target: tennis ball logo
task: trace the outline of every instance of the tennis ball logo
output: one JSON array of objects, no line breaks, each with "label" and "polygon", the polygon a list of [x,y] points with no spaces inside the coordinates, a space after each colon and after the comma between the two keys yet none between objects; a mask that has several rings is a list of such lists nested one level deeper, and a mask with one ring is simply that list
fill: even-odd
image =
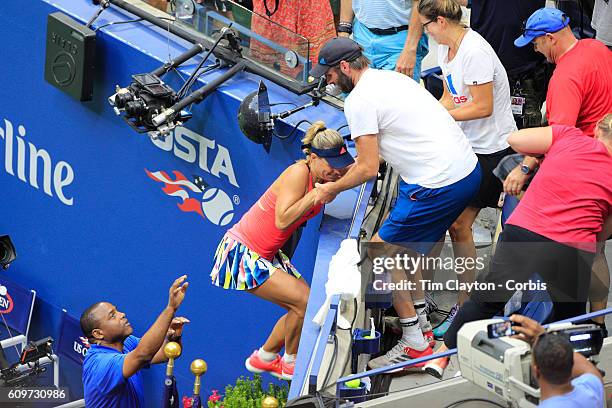
[{"label": "tennis ball logo", "polygon": [[209,187],[204,190],[202,198],[202,209],[205,216],[210,222],[220,226],[226,226],[231,222],[234,216],[234,209],[232,200],[223,190],[213,187]]}]

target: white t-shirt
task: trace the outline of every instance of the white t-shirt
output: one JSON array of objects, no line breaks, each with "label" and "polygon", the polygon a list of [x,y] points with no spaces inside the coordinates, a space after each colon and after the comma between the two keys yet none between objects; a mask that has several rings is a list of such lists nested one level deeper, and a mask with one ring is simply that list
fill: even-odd
[{"label": "white t-shirt", "polygon": [[603,0],[595,0],[593,15],[591,23],[592,28],[596,30],[596,39],[602,42],[609,47],[612,46],[612,4]]},{"label": "white t-shirt", "polygon": [[488,154],[497,152],[505,149],[509,146],[507,142],[508,135],[517,129],[512,113],[510,89],[506,72],[495,52],[482,36],[472,30],[468,30],[463,39],[455,57],[449,63],[448,58],[449,47],[445,45],[439,45],[438,52],[438,63],[442,70],[445,82],[450,92],[456,108],[472,100],[468,85],[479,85],[493,82],[493,112],[489,117],[458,122],[468,138],[476,154]]},{"label": "white t-shirt", "polygon": [[477,160],[466,137],[454,120],[442,105],[426,90],[409,77],[394,71],[368,68],[363,74],[345,101],[344,110],[353,140],[364,135],[378,135],[379,152],[384,159],[402,178],[406,183],[419,185],[429,188],[438,188],[452,184],[468,176],[475,168]]}]

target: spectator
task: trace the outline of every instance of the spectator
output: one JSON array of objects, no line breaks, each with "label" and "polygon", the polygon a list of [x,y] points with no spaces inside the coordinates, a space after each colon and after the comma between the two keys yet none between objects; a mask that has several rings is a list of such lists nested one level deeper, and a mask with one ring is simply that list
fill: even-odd
[{"label": "spectator", "polygon": [[[331,182],[340,178],[354,161],[344,146],[344,139],[337,131],[326,128],[322,122],[316,122],[307,132],[304,140],[306,159],[291,165],[277,178],[263,195],[224,236],[217,249],[211,277],[213,285],[226,289],[246,291],[258,297],[281,306],[288,311],[277,322],[264,345],[250,355],[245,363],[247,369],[254,373],[268,372],[276,377],[291,380],[294,372],[297,351],[310,288],[281,249],[300,225],[317,215],[322,209],[315,183]],[[284,345],[285,351],[283,358],[278,354]]]},{"label": "spectator", "polygon": [[568,337],[561,333],[546,333],[544,328],[537,322],[524,316],[514,315],[509,319],[518,325],[513,327],[520,337],[532,345],[532,356],[531,371],[540,388],[540,408],[600,408],[604,406],[604,393],[603,380],[600,371],[582,355],[574,351]]},{"label": "spectator", "polygon": [[[526,21],[524,34],[515,41],[516,46],[523,47],[533,41],[536,50],[544,55],[549,62],[557,64],[550,82],[547,95],[547,116],[549,124],[562,124],[579,127],[587,136],[593,136],[596,122],[605,114],[612,111],[612,52],[599,41],[590,39],[577,40],[569,26],[569,18],[557,9],[544,8],[537,11]],[[518,195],[538,164],[535,159],[527,157],[523,160],[523,165],[519,166],[510,173],[504,183],[504,190],[509,194]],[[602,281],[597,277],[610,276],[602,245],[602,249],[593,265],[593,282]],[[592,310],[596,311],[606,307],[606,302],[592,301]],[[595,319],[598,324],[604,324],[603,316]]]},{"label": "spectator", "polygon": [[[253,0],[253,15],[251,25],[253,31],[274,42],[296,52],[300,55],[309,58],[312,63],[316,63],[320,49],[327,41],[336,36],[333,14],[329,0]],[[298,76],[302,67],[295,69],[288,68],[284,63],[284,55],[266,46],[258,41],[252,40],[250,50],[254,58],[267,64],[292,77]]]},{"label": "spectator", "polygon": [[[488,272],[480,281],[495,284],[496,291],[475,291],[460,309],[444,337],[444,347],[438,351],[456,347],[456,333],[465,322],[489,318],[501,311],[514,292],[509,282],[528,282],[536,273],[541,276],[554,303],[552,321],[573,317],[584,313],[591,275],[591,267],[596,251],[598,235],[609,236],[612,232],[602,230],[611,227],[612,206],[612,130],[596,129],[595,138],[585,137],[583,132],[576,128],[564,125],[555,125],[551,127],[524,129],[512,134],[508,141],[518,153],[533,155],[545,155],[542,165],[519,204],[506,223]],[[437,376],[441,376],[448,361],[447,357],[431,361],[425,369]],[[612,117],[610,113],[603,120],[607,123]]]},{"label": "spectator", "polygon": [[180,342],[183,325],[190,321],[182,317],[174,318],[175,313],[183,301],[188,284],[185,275],[175,280],[169,291],[168,305],[142,338],[132,336],[133,330],[124,313],[119,312],[115,306],[107,302],[95,303],[84,311],[80,319],[81,329],[91,345],[83,362],[83,380],[85,405],[89,408],[98,408],[115,407],[128,408],[145,407],[144,391],[141,369],[151,364],[157,364],[167,361],[163,349],[166,342],[171,341]]},{"label": "spectator", "polygon": [[[376,176],[379,166],[379,154],[401,177],[396,205],[372,241],[380,243],[388,257],[398,253],[393,244],[400,245],[415,253],[427,254],[475,195],[480,183],[480,167],[466,137],[450,115],[428,91],[406,76],[394,71],[369,68],[369,60],[363,55],[359,44],[347,38],[336,38],[326,44],[321,51],[318,65],[312,70],[315,76],[325,75],[328,84],[333,84],[349,94],[345,101],[344,112],[359,156],[356,164],[339,180],[317,186],[322,202],[329,202],[340,192],[356,186]],[[425,298],[422,290],[412,293],[408,291],[394,291],[393,304],[399,316],[402,329],[402,338],[389,352],[369,362],[370,367],[375,368],[432,354],[429,344],[434,339],[425,311]],[[418,282],[418,271],[413,271]]]},{"label": "spectator", "polygon": [[[466,265],[473,265],[458,276],[461,281],[471,283],[475,280],[476,249],[472,233],[472,227],[481,209],[488,207],[496,208],[503,188],[499,179],[493,174],[493,170],[504,157],[513,152],[507,142],[508,135],[517,129],[511,109],[510,89],[505,69],[491,46],[476,32],[461,24],[462,9],[455,0],[421,0],[418,9],[421,21],[428,33],[438,44],[438,64],[442,68],[444,85],[443,95],[440,101],[463,130],[478,158],[482,172],[482,177],[478,193],[454,222],[449,231],[453,244],[455,258],[465,259]],[[436,337],[440,339],[452,321],[459,307],[468,297],[467,291],[463,290],[459,294],[458,302],[452,307],[448,316],[433,332]],[[440,256],[435,252],[432,256]]]},{"label": "spectator", "polygon": [[[513,108],[518,129],[541,126],[542,116],[541,111],[542,105],[545,100],[549,69],[543,56],[530,47],[524,48],[516,48],[513,42],[515,38],[521,34],[521,27],[524,21],[536,10],[545,6],[545,0],[506,0],[502,1],[490,0],[459,0],[460,4],[471,8],[470,19],[470,28],[477,32],[492,46],[506,70],[514,103]],[[515,97],[524,98],[524,103],[520,100]]]},{"label": "spectator", "polygon": [[419,0],[341,0],[341,10],[339,28],[339,35],[348,37],[352,32],[354,40],[361,45],[364,50],[364,55],[370,60],[372,68],[394,70],[411,77],[416,81],[420,81],[422,59],[428,54],[428,39],[424,34],[416,12]]},{"label": "spectator", "polygon": [[592,22],[591,21],[592,28],[596,30],[596,36],[595,38],[603,43],[612,51],[612,7],[609,3],[609,0],[595,0]]},{"label": "spectator", "polygon": [[523,35],[514,42],[516,46],[523,47],[533,42],[535,49],[544,55],[549,62],[556,64],[549,86],[547,96],[547,118],[549,124],[563,124],[577,127],[589,136],[593,136],[595,123],[604,115],[612,110],[612,53],[601,42],[591,39],[577,40],[568,25],[570,19],[558,10],[551,8],[543,8],[535,12],[527,21]]}]

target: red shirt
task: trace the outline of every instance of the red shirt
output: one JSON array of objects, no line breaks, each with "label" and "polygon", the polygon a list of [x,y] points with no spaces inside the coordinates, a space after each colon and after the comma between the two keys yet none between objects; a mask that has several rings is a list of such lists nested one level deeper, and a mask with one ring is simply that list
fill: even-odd
[{"label": "red shirt", "polygon": [[600,41],[590,39],[581,40],[570,50],[559,59],[549,84],[546,100],[547,108],[547,117],[549,125],[560,124],[577,127],[589,136],[593,136],[595,123],[608,113],[612,112],[612,52]]},{"label": "red shirt", "polygon": [[[243,216],[240,221],[231,228],[227,233],[229,236],[245,245],[250,249],[265,259],[272,260],[279,250],[297,229],[301,225],[318,214],[322,210],[322,205],[318,204],[314,207],[302,215],[303,216],[284,230],[276,228],[275,215],[276,195],[272,192],[270,187],[263,195]],[[309,182],[308,191],[313,189],[312,179],[309,173]]]},{"label": "red shirt", "polygon": [[561,125],[553,125],[553,141],[540,168],[519,204],[507,222],[529,230],[557,242],[573,246],[591,252],[595,252],[596,236],[602,229],[602,225],[612,212],[612,157],[604,144],[593,138],[587,137],[577,128]]}]

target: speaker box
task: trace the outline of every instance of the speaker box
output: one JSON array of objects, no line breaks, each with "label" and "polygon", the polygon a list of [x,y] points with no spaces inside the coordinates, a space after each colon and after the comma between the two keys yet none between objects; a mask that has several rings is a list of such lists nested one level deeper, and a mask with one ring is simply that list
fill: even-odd
[{"label": "speaker box", "polygon": [[46,55],[45,66],[45,80],[59,89],[80,101],[88,101],[92,99],[93,93],[95,49],[95,32],[89,28],[77,22],[62,12],[54,12],[48,16],[47,25]]}]

